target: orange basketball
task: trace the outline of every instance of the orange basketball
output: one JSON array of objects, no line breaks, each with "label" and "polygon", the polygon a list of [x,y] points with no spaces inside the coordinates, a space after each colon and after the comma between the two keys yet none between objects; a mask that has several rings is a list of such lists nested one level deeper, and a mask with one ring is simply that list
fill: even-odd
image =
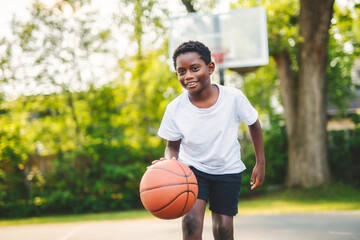
[{"label": "orange basketball", "polygon": [[197,198],[198,190],[196,177],[189,167],[179,161],[173,160],[163,160],[149,167],[142,177],[140,184],[140,198],[145,208],[153,215],[162,219],[173,219],[181,217],[189,211],[193,206]]}]

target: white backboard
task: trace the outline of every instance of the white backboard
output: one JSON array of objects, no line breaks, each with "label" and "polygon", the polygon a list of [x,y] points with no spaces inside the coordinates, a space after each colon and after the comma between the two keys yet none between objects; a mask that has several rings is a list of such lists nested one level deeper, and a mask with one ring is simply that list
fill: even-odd
[{"label": "white backboard", "polygon": [[209,47],[212,53],[226,52],[224,60],[220,67],[223,68],[234,68],[256,66],[266,65],[269,61],[266,15],[265,8],[260,7],[231,10],[227,13],[211,14],[212,13],[203,14],[191,13],[184,17],[177,17],[169,19],[171,24],[169,31],[169,61],[170,69],[174,71],[172,60],[172,55],[175,49],[183,42],[193,40],[202,42]]}]

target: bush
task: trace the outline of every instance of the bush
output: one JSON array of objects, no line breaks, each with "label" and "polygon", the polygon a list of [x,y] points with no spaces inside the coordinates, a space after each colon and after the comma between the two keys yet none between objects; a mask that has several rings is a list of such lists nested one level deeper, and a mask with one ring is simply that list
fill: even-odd
[{"label": "bush", "polygon": [[360,178],[357,176],[360,171],[360,163],[359,159],[360,153],[360,128],[354,130],[338,131],[334,131],[329,133],[329,162],[332,175],[333,181],[342,183],[354,186],[360,189]]}]

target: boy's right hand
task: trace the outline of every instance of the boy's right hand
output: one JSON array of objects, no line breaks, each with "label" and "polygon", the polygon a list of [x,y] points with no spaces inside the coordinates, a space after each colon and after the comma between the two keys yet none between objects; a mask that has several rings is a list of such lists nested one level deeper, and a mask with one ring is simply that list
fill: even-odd
[{"label": "boy's right hand", "polygon": [[[169,159],[163,158],[158,159],[160,160],[156,160],[152,161],[152,164],[150,165],[153,165],[161,161],[167,160]],[[176,160],[176,158],[174,157],[170,160]],[[147,169],[150,167],[152,166],[148,166]]]},{"label": "boy's right hand", "polygon": [[152,161],[152,165],[153,165],[161,161],[168,160],[165,158],[159,158],[161,159]]}]

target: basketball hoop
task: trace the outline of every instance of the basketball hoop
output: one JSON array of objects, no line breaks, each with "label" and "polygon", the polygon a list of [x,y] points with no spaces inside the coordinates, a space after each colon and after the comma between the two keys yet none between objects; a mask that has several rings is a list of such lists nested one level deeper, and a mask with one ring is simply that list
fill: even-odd
[{"label": "basketball hoop", "polygon": [[224,62],[224,59],[226,55],[229,51],[224,47],[220,46],[210,47],[212,53],[211,55],[217,65],[218,64],[220,68]]},{"label": "basketball hoop", "polygon": [[222,64],[225,56],[226,54],[226,52],[220,52],[216,53],[213,53],[212,56],[217,64]]},{"label": "basketball hoop", "polygon": [[220,85],[224,85],[224,69],[223,64],[225,56],[228,52],[229,51],[225,51],[227,50],[221,47],[215,47],[213,52],[211,55],[214,60],[216,64],[218,64],[219,69]]}]

